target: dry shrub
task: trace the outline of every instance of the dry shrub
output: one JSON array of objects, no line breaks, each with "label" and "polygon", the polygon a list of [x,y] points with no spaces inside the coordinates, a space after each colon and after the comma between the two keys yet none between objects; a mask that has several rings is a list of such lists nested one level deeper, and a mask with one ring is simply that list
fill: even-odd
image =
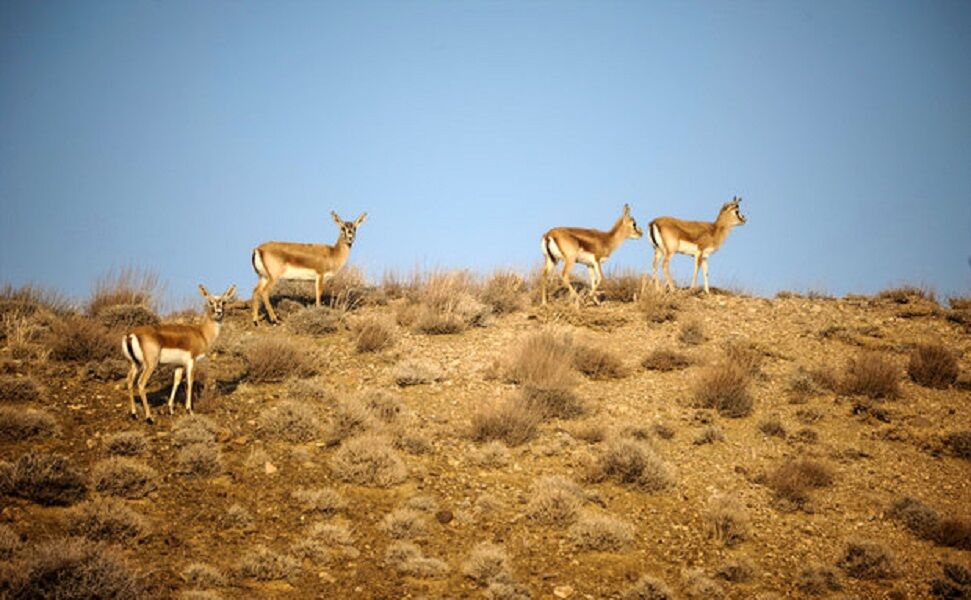
[{"label": "dry shrub", "polygon": [[385,516],[380,525],[381,530],[394,539],[412,539],[426,535],[428,532],[428,522],[422,513],[410,508],[398,508]]},{"label": "dry shrub", "polygon": [[346,502],[337,490],[330,488],[317,488],[311,489],[303,488],[299,488],[290,494],[301,506],[304,511],[318,512],[327,515],[334,514],[346,507]]},{"label": "dry shrub", "polygon": [[328,425],[324,436],[327,446],[335,446],[347,439],[365,432],[373,426],[372,414],[367,405],[358,396],[339,401],[334,408],[332,418]]},{"label": "dry shrub", "polygon": [[935,542],[943,546],[955,548],[962,550],[971,550],[971,521],[958,518],[946,518],[941,520],[938,529],[934,538]]},{"label": "dry shrub", "polygon": [[473,455],[473,460],[478,466],[486,468],[496,468],[505,466],[510,461],[510,454],[506,445],[499,441],[494,440],[483,445],[476,450]]},{"label": "dry shrub", "polygon": [[750,342],[738,341],[731,341],[725,345],[724,350],[728,361],[735,363],[751,376],[757,376],[761,371],[762,366],[765,357],[762,351],[755,345]]},{"label": "dry shrub", "polygon": [[327,307],[308,306],[289,316],[287,320],[287,327],[296,334],[321,336],[334,333],[340,329],[342,325],[343,316],[341,312]]},{"label": "dry shrub", "polygon": [[572,436],[577,439],[584,441],[591,444],[596,444],[606,440],[609,433],[608,428],[601,423],[591,422],[585,422],[572,431]]},{"label": "dry shrub", "polygon": [[496,581],[512,581],[512,573],[509,558],[504,548],[490,542],[481,542],[473,547],[467,559],[462,566],[462,573],[482,588]]},{"label": "dry shrub", "polygon": [[150,308],[154,305],[155,299],[161,289],[158,274],[151,271],[128,267],[117,271],[113,270],[98,278],[87,305],[88,314],[98,317],[109,308],[121,305],[139,305]]},{"label": "dry shrub", "polygon": [[536,433],[537,427],[542,420],[543,416],[535,407],[517,399],[507,399],[507,400],[485,406],[473,414],[471,422],[471,438],[478,442],[485,442],[495,440],[501,440],[509,446],[517,446],[526,442],[533,438]]},{"label": "dry shrub", "polygon": [[220,431],[219,427],[213,420],[205,416],[192,414],[180,417],[175,423],[172,430],[172,444],[177,447],[182,447],[196,444],[213,445]]},{"label": "dry shrub", "polygon": [[29,408],[25,409],[8,407],[0,407],[0,441],[21,441],[33,438],[54,436],[58,431],[57,423],[53,416],[44,411]]},{"label": "dry shrub", "polygon": [[128,498],[140,498],[155,490],[158,486],[158,474],[154,469],[136,460],[122,457],[111,457],[95,464],[92,470],[92,484],[97,491],[108,494]]},{"label": "dry shrub", "polygon": [[842,556],[837,562],[837,566],[843,570],[850,577],[869,580],[893,578],[897,575],[893,555],[881,544],[874,542],[858,540],[848,542]]},{"label": "dry shrub", "polygon": [[299,573],[300,565],[296,559],[288,555],[280,554],[262,545],[257,545],[252,550],[242,557],[239,567],[239,573],[244,577],[250,577],[260,581],[269,581],[289,578]]},{"label": "dry shrub", "polygon": [[644,369],[664,372],[688,368],[691,364],[691,360],[685,355],[674,351],[666,350],[656,350],[644,358],[641,364]]},{"label": "dry shrub", "polygon": [[718,600],[724,597],[724,592],[722,588],[719,584],[709,577],[700,569],[689,569],[682,572],[683,582],[683,590],[686,598],[690,600]]},{"label": "dry shrub", "polygon": [[754,563],[743,555],[742,557],[732,558],[721,564],[715,572],[715,576],[726,581],[734,583],[748,583],[754,579],[756,572],[756,567]]},{"label": "dry shrub", "polygon": [[971,522],[956,518],[941,518],[936,511],[919,500],[909,497],[903,497],[894,502],[887,512],[888,517],[902,524],[920,538],[932,541],[940,545],[950,547],[967,550],[971,549]]},{"label": "dry shrub", "polygon": [[824,565],[810,565],[801,571],[796,581],[796,587],[805,594],[815,596],[822,595],[841,590],[842,586],[839,581],[838,574],[834,569]]},{"label": "dry shrub", "polygon": [[422,286],[412,298],[412,302],[423,305],[418,313],[415,325],[417,331],[430,334],[443,334],[456,333],[468,327],[479,327],[489,325],[493,309],[476,298],[477,288],[473,276],[464,270],[448,273],[432,273],[424,282]]},{"label": "dry shrub", "polygon": [[588,345],[578,345],[574,348],[573,359],[573,366],[579,371],[592,379],[599,380],[617,379],[627,376],[628,371],[620,357],[613,352],[604,348]]},{"label": "dry shrub", "polygon": [[666,584],[659,579],[646,575],[639,578],[637,582],[630,588],[625,591],[622,597],[623,600],[675,600],[676,596]]},{"label": "dry shrub", "polygon": [[631,524],[607,515],[590,512],[583,512],[577,521],[569,530],[570,537],[575,547],[579,550],[604,551],[619,551],[630,545],[634,539],[634,529]]},{"label": "dry shrub", "polygon": [[31,316],[39,312],[45,312],[60,315],[72,310],[71,303],[64,295],[57,291],[45,289],[33,284],[26,284],[16,288],[8,283],[0,287],[0,316],[12,314]]},{"label": "dry shrub", "polygon": [[911,354],[907,369],[908,374],[912,380],[920,385],[931,388],[944,389],[954,384],[958,380],[959,371],[957,359],[954,353],[940,344],[919,345]]},{"label": "dry shrub", "polygon": [[670,296],[662,292],[655,291],[651,285],[645,291],[638,299],[636,307],[648,322],[657,323],[661,323],[672,321],[676,318],[676,303]]},{"label": "dry shrub", "polygon": [[923,300],[936,303],[936,294],[931,289],[908,285],[905,285],[894,288],[890,288],[880,291],[877,296],[879,299],[886,300],[899,304],[906,304],[918,300]]},{"label": "dry shrub", "polygon": [[142,432],[138,431],[124,431],[105,436],[104,440],[105,448],[109,454],[123,456],[133,456],[142,454],[146,452],[148,447],[148,443],[146,438]]},{"label": "dry shrub", "polygon": [[394,437],[393,444],[395,448],[403,450],[413,455],[420,455],[432,453],[434,447],[427,434],[422,431],[408,428],[398,430],[393,433]]},{"label": "dry shrub", "polygon": [[930,591],[932,597],[951,600],[965,600],[971,597],[971,569],[955,563],[945,562],[942,564],[944,578],[936,578],[931,582]]},{"label": "dry shrub", "polygon": [[840,387],[844,393],[864,396],[874,399],[890,399],[899,397],[898,376],[898,370],[895,364],[881,353],[875,352],[864,352],[847,363],[840,382]]},{"label": "dry shrub", "polygon": [[53,322],[51,329],[50,342],[50,357],[56,360],[84,362],[103,360],[121,352],[121,337],[111,333],[99,323],[79,316],[68,316]]},{"label": "dry shrub", "polygon": [[651,426],[651,432],[659,438],[666,440],[670,440],[674,437],[675,433],[674,429],[662,423],[656,423]]},{"label": "dry shrub", "polygon": [[22,559],[15,563],[16,567],[3,574],[7,581],[0,580],[0,590],[5,591],[5,597],[13,599],[55,598],[59,600],[88,600],[93,598],[124,600],[146,596],[147,592],[143,577],[131,568],[117,549],[82,538],[68,537],[39,543],[25,550]]},{"label": "dry shrub", "polygon": [[704,330],[700,322],[696,320],[686,322],[682,325],[679,331],[678,339],[682,344],[689,345],[698,345],[706,341]]},{"label": "dry shrub", "polygon": [[752,412],[753,401],[748,391],[749,377],[746,371],[733,362],[727,362],[713,365],[704,369],[701,374],[694,391],[695,406],[702,408],[714,408],[723,416],[731,418],[738,418],[746,416]]},{"label": "dry shrub", "polygon": [[674,484],[674,477],[669,466],[662,461],[647,444],[635,440],[621,438],[610,442],[605,450],[587,468],[586,479],[592,482],[600,482],[611,479],[623,484],[632,485],[646,492],[655,492],[663,490]]},{"label": "dry shrub", "polygon": [[370,317],[357,321],[352,328],[354,334],[356,351],[360,353],[377,352],[389,348],[394,344],[396,336],[394,325],[382,319]]},{"label": "dry shrub", "polygon": [[161,322],[157,314],[147,306],[136,304],[122,304],[103,308],[97,315],[97,320],[108,329],[130,329],[144,325],[154,325]]},{"label": "dry shrub", "polygon": [[794,459],[785,463],[767,476],[766,483],[775,492],[778,499],[788,503],[795,507],[801,507],[809,501],[809,492],[814,489],[828,486],[832,484],[833,476],[831,468],[819,462],[809,459]]},{"label": "dry shrub", "polygon": [[34,380],[30,377],[22,377],[2,376],[0,379],[0,401],[17,402],[22,402],[39,401],[41,393],[40,388]]},{"label": "dry shrub", "polygon": [[417,546],[411,543],[398,541],[389,545],[385,557],[385,563],[404,575],[421,578],[436,578],[445,576],[448,571],[448,564],[433,557],[425,557]]},{"label": "dry shrub", "polygon": [[321,428],[317,417],[312,409],[306,405],[292,400],[284,400],[274,405],[268,406],[261,411],[258,420],[259,430],[270,437],[293,443],[300,443],[309,441],[319,437]]},{"label": "dry shrub", "polygon": [[523,309],[527,301],[525,290],[525,280],[518,274],[511,271],[499,271],[491,275],[484,283],[480,295],[480,300],[496,314],[509,314]]},{"label": "dry shrub", "polygon": [[210,477],[222,471],[221,452],[217,447],[200,443],[196,443],[181,447],[176,455],[177,472],[190,477]]},{"label": "dry shrub", "polygon": [[224,514],[219,519],[219,523],[225,527],[243,529],[247,529],[252,525],[254,520],[248,509],[237,503],[229,506]]},{"label": "dry shrub", "polygon": [[381,422],[390,424],[396,422],[402,414],[403,410],[403,404],[401,398],[396,394],[383,390],[369,390],[361,395],[361,399],[364,405],[371,414]]},{"label": "dry shrub", "polygon": [[417,316],[414,321],[414,327],[417,332],[432,335],[449,335],[459,333],[466,329],[466,325],[463,319],[458,315],[452,312],[439,312],[430,307],[422,306],[418,311]]},{"label": "dry shrub", "polygon": [[707,524],[710,537],[728,546],[734,546],[744,541],[749,537],[750,519],[740,502],[726,495],[716,494],[709,499],[704,516]]},{"label": "dry shrub", "polygon": [[724,434],[717,426],[710,425],[705,428],[693,442],[696,445],[704,445],[726,440]]},{"label": "dry shrub", "polygon": [[[818,393],[817,386],[814,375],[800,366],[793,373],[788,383],[787,388],[789,395],[791,404],[802,404],[807,402],[810,397]],[[838,384],[833,376],[828,389],[832,389]]]},{"label": "dry shrub", "polygon": [[573,352],[573,341],[568,335],[560,335],[550,330],[545,330],[526,337],[515,350],[511,360],[506,366],[504,375],[507,380],[513,383],[526,384],[541,388],[561,388],[572,387],[575,383],[571,368]]},{"label": "dry shrub", "polygon": [[529,411],[537,413],[544,419],[569,419],[577,417],[586,412],[583,402],[572,389],[565,388],[536,387],[528,384],[522,389],[520,398],[514,401],[524,405]]},{"label": "dry shrub", "polygon": [[532,596],[527,587],[515,581],[504,579],[490,582],[488,586],[483,593],[483,597],[487,600],[531,600]]},{"label": "dry shrub", "polygon": [[45,506],[74,504],[87,493],[84,475],[72,465],[66,456],[33,450],[29,450],[13,463],[0,470],[0,493],[23,498]]},{"label": "dry shrub", "polygon": [[120,542],[140,539],[146,534],[148,527],[146,519],[126,505],[124,501],[114,498],[105,498],[85,502],[70,509],[66,516],[67,532],[71,535],[82,536],[96,541],[100,540]]},{"label": "dry shrub", "polygon": [[8,560],[21,549],[23,543],[19,535],[10,527],[6,525],[0,525],[0,561],[4,561]]},{"label": "dry shrub", "polygon": [[412,358],[406,358],[397,364],[392,371],[392,376],[396,384],[403,387],[417,385],[432,383],[443,379],[443,373],[441,368],[435,363],[429,360]]},{"label": "dry shrub", "polygon": [[331,461],[331,469],[335,477],[343,481],[366,486],[388,487],[402,483],[407,477],[407,470],[403,462],[386,438],[370,434],[365,434],[345,442],[334,455]]},{"label": "dry shrub", "polygon": [[184,581],[190,586],[198,588],[202,588],[221,587],[226,585],[226,579],[219,570],[205,563],[191,563],[182,571],[181,576]]},{"label": "dry shrub", "polygon": [[326,563],[337,557],[357,558],[361,553],[352,546],[353,536],[347,526],[341,523],[328,523],[316,522],[308,529],[304,538],[294,544],[293,551],[297,556],[308,558],[316,562]]},{"label": "dry shrub", "polygon": [[971,430],[951,432],[945,436],[943,440],[945,445],[957,456],[964,459],[971,460]]},{"label": "dry shrub", "polygon": [[307,377],[313,374],[315,370],[308,355],[289,340],[281,337],[265,337],[254,341],[245,351],[244,356],[248,366],[246,378],[252,383],[264,383],[279,382],[289,377]]},{"label": "dry shrub", "polygon": [[764,420],[759,423],[758,427],[761,432],[768,436],[785,438],[787,433],[785,428],[781,422],[777,417],[771,417]]},{"label": "dry shrub", "polygon": [[560,527],[566,526],[575,522],[584,499],[582,490],[575,482],[558,476],[546,476],[535,481],[532,487],[530,500],[526,509],[526,516],[537,523]]},{"label": "dry shrub", "polygon": [[597,290],[602,293],[605,300],[627,303],[635,302],[639,296],[641,285],[641,276],[637,274],[634,270],[624,269],[625,270],[611,272],[605,276],[602,283]]}]

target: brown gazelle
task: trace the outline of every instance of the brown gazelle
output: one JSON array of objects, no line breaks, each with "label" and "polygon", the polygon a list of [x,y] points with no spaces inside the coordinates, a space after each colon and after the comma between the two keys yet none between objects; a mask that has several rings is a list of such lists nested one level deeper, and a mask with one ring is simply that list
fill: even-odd
[{"label": "brown gazelle", "polygon": [[316,305],[320,306],[323,284],[326,279],[331,277],[345,265],[358,228],[365,220],[368,213],[362,213],[355,221],[344,221],[332,210],[331,216],[340,229],[340,233],[335,245],[282,242],[266,242],[254,249],[252,255],[252,264],[259,277],[259,281],[254,289],[252,297],[252,315],[254,324],[258,324],[260,300],[265,304],[270,321],[275,324],[278,320],[269,299],[269,293],[275,283],[281,279],[311,280],[315,282]]},{"label": "brown gazelle", "polygon": [[[691,289],[696,287],[699,267],[702,268],[705,294],[709,293],[708,271],[708,257],[720,248],[734,226],[745,224],[746,219],[739,210],[740,197],[734,197],[731,201],[723,205],[714,222],[689,221],[668,217],[661,217],[653,220],[649,225],[649,233],[654,249],[652,268],[653,278],[656,289],[661,289],[657,271],[659,261],[663,261],[663,269],[667,289],[674,289],[674,283],[669,271],[669,261],[676,252],[694,257],[694,272],[692,278]],[[641,287],[642,291],[646,285],[646,273]]]},{"label": "brown gazelle", "polygon": [[587,266],[591,282],[591,296],[598,305],[597,289],[603,277],[601,264],[627,239],[636,239],[642,237],[642,232],[631,215],[629,205],[625,204],[622,215],[608,232],[594,229],[561,227],[551,229],[542,236],[542,249],[545,259],[541,282],[542,296],[542,304],[547,304],[547,278],[560,259],[564,261],[561,279],[578,306],[581,298],[571,284],[569,277],[574,265],[578,262]]},{"label": "brown gazelle", "polygon": [[207,311],[202,323],[196,325],[178,324],[166,324],[142,326],[125,335],[122,341],[122,351],[131,364],[127,378],[131,415],[134,420],[138,418],[134,395],[135,377],[141,369],[137,383],[139,395],[144,409],[146,421],[151,424],[153,420],[145,391],[146,385],[156,367],[160,364],[176,365],[173,384],[168,403],[169,415],[173,414],[174,399],[184,371],[186,376],[186,411],[192,413],[192,397],[193,375],[196,363],[206,354],[220,332],[220,324],[225,312],[225,304],[235,298],[236,286],[232,284],[222,295],[212,296],[201,283],[198,289],[207,302]]}]

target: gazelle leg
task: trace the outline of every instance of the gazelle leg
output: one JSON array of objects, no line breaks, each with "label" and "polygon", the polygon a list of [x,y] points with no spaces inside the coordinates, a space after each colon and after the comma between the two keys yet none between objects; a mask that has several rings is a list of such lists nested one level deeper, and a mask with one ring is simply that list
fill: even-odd
[{"label": "gazelle leg", "polygon": [[697,284],[697,277],[701,261],[702,256],[700,253],[695,255],[693,275],[692,278],[691,289],[695,288]]},{"label": "gazelle leg", "polygon": [[707,257],[702,257],[702,268],[704,283],[704,290],[706,294],[709,294],[708,265],[708,261]]},{"label": "gazelle leg", "polygon": [[251,301],[252,305],[252,318],[254,325],[258,325],[259,321],[259,313],[262,291],[266,281],[264,278],[260,277],[260,278],[252,293],[252,297]]},{"label": "gazelle leg", "polygon": [[174,401],[177,389],[181,382],[183,374],[183,367],[177,367],[174,372],[174,379],[172,388],[168,402],[168,411],[170,416],[174,414]]},{"label": "gazelle leg", "polygon": [[318,273],[315,278],[315,296],[316,300],[315,304],[317,308],[321,306],[321,300],[323,285],[323,280],[322,276]]},{"label": "gazelle leg", "polygon": [[665,278],[666,285],[666,289],[674,290],[675,286],[669,270],[669,265],[671,258],[672,254],[665,254],[663,257],[662,268]]},{"label": "gazelle leg", "polygon": [[268,313],[271,323],[277,323],[278,321],[277,317],[270,301],[269,292],[272,287],[275,283],[275,280],[267,279],[261,290],[261,296]]},{"label": "gazelle leg", "polygon": [[187,413],[192,414],[192,397],[194,373],[194,361],[187,363],[186,370],[186,409]]},{"label": "gazelle leg", "polygon": [[575,303],[578,308],[582,300],[570,282],[570,274],[575,264],[575,258],[573,261],[569,258],[564,258],[564,267],[561,275],[561,279],[563,283],[568,289],[575,302]]},{"label": "gazelle leg", "polygon": [[657,268],[659,263],[663,257],[663,252],[659,247],[655,249],[654,254],[652,262],[652,273],[655,289],[656,291],[660,291],[661,287]]},{"label": "gazelle leg", "polygon": [[591,293],[594,303],[598,305],[600,304],[598,293],[599,286],[602,281],[603,276],[600,264],[594,261],[594,265],[590,268],[591,286]]},{"label": "gazelle leg", "polygon": [[150,424],[154,423],[154,419],[152,418],[150,408],[145,391],[147,383],[155,367],[155,365],[151,363],[146,363],[138,379],[138,392],[144,409],[146,421]]},{"label": "gazelle leg", "polygon": [[541,283],[541,304],[546,305],[548,300],[547,295],[548,281],[550,272],[555,268],[555,264],[547,255],[542,272]]},{"label": "gazelle leg", "polygon": [[127,388],[130,400],[130,413],[132,418],[136,420],[138,418],[134,395],[134,389],[135,379],[138,372],[138,367],[135,362],[131,362],[127,377]]}]

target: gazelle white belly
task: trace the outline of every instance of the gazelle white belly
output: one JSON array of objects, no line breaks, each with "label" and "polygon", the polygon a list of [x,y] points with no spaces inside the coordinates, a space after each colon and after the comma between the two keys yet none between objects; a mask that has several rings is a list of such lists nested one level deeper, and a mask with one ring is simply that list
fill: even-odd
[{"label": "gazelle white belly", "polygon": [[596,262],[596,257],[591,253],[580,250],[577,254],[576,260],[580,263],[587,266],[595,266]]},{"label": "gazelle white belly", "polygon": [[318,273],[314,270],[309,268],[287,265],[280,277],[284,279],[299,280],[308,280],[315,281]]},{"label": "gazelle white belly", "polygon": [[182,349],[168,348],[162,348],[160,352],[159,363],[164,364],[186,366],[192,361],[192,356],[190,352]]}]

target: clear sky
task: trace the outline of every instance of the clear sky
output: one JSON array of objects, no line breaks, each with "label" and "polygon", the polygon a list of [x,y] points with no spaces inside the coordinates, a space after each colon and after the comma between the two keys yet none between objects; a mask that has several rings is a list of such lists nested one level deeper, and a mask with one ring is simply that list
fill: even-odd
[{"label": "clear sky", "polygon": [[[257,243],[273,239],[332,243],[337,235],[329,210],[349,219],[368,211],[350,258],[377,279],[385,269],[531,267],[540,261],[539,237],[556,224],[609,228],[627,201],[641,224],[660,214],[711,221],[722,203],[739,194],[749,224],[735,230],[711,263],[712,285],[734,284],[765,295],[781,289],[869,292],[904,282],[930,285],[945,295],[971,289],[971,3],[965,1],[639,2],[428,2],[4,1],[0,7],[0,282],[37,282],[81,297],[107,268],[133,265],[156,270],[176,297],[188,296],[200,280],[215,290],[235,281],[246,296],[255,282],[248,255]],[[648,268],[651,247],[646,238],[620,247],[607,266]],[[678,257],[671,268],[682,281],[691,274],[691,259]]]}]

